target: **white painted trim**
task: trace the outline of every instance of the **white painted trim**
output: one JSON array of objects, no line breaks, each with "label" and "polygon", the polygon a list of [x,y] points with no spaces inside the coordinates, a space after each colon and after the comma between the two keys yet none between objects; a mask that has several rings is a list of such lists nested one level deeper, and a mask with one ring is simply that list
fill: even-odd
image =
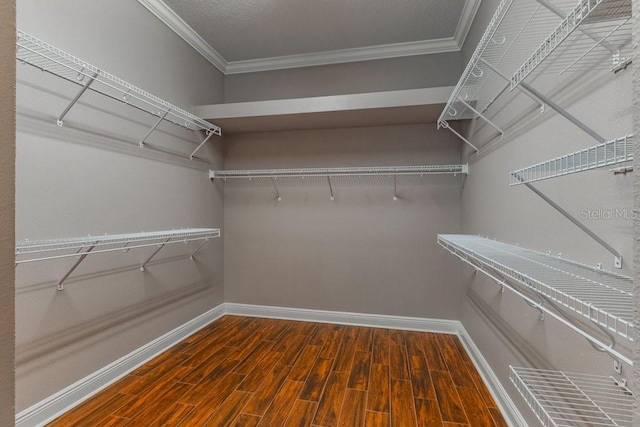
[{"label": "white painted trim", "polygon": [[459,322],[459,328],[457,334],[466,350],[470,356],[477,370],[490,391],[509,426],[514,427],[527,427],[527,423],[521,414],[505,389],[478,348],[473,341],[463,325]]},{"label": "white painted trim", "polygon": [[455,38],[448,38],[365,47],[294,55],[229,62],[226,74],[235,74],[315,66],[391,58],[420,55],[439,53],[456,52],[460,50]]},{"label": "white painted trim", "polygon": [[226,73],[227,65],[227,61],[171,9],[161,0],[137,0],[146,8],[178,35],[206,59],[223,73]]},{"label": "white painted trim", "polygon": [[457,44],[459,49],[462,49],[472,25],[482,0],[466,0],[456,30],[454,34],[454,38]]},{"label": "white painted trim", "polygon": [[480,4],[481,0],[466,0],[453,37],[438,39],[383,45],[295,55],[228,62],[209,44],[170,8],[161,0],[139,0],[137,1],[151,12],[223,73],[228,74],[234,74],[314,66],[382,59],[438,53],[456,52],[461,50]]},{"label": "white painted trim", "polygon": [[18,413],[15,419],[16,427],[30,427],[43,425],[102,390],[139,366],[183,340],[225,314],[225,304],[221,304],[141,347],[47,398]]}]

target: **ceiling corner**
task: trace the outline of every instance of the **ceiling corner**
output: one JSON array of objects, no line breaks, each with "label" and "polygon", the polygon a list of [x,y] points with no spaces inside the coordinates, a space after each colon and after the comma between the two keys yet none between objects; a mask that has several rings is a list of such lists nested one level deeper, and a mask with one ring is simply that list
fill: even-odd
[{"label": "ceiling corner", "polygon": [[225,75],[227,72],[227,61],[201,37],[185,22],[161,0],[138,0],[138,2],[146,8],[184,40],[213,65]]},{"label": "ceiling corner", "polygon": [[459,49],[462,49],[463,46],[474,20],[482,0],[466,0],[454,36],[456,42]]}]

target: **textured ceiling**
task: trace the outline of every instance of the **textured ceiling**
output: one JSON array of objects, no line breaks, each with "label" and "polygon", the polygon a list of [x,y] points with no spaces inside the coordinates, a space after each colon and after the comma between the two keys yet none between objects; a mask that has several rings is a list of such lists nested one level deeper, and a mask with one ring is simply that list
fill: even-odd
[{"label": "textured ceiling", "polygon": [[231,0],[224,1],[198,0],[164,0],[165,4],[228,62],[242,61],[367,47],[448,38],[453,38],[465,4],[465,0]]}]

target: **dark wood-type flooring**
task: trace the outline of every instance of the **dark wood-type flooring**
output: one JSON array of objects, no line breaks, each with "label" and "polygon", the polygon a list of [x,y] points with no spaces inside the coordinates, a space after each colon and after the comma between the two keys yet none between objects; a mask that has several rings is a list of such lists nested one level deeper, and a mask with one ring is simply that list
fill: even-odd
[{"label": "dark wood-type flooring", "polygon": [[224,316],[124,377],[106,389],[52,422],[49,426],[316,426],[320,427],[339,426],[441,426],[451,427],[507,426],[497,407],[457,336],[430,333],[234,316]]}]

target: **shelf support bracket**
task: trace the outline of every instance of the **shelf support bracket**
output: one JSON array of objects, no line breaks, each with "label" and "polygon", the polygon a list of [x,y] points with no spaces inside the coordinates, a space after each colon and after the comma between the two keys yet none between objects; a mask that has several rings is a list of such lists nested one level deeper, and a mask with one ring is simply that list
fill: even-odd
[{"label": "shelf support bracket", "polygon": [[[525,181],[524,185],[532,191],[567,219],[579,228],[590,237],[612,254],[614,255],[614,267],[619,269],[622,268],[622,257],[620,253],[608,243],[576,218],[560,206],[531,184]],[[517,179],[524,181],[520,176],[516,175]]]},{"label": "shelf support bracket", "polygon": [[333,201],[335,200],[333,191],[332,187],[331,178],[330,176],[327,176],[327,180],[329,188],[330,194],[330,200]]},{"label": "shelf support bracket", "polygon": [[277,201],[281,201],[282,199],[275,181],[275,178],[273,177],[271,177],[271,181],[276,193],[277,199]]},{"label": "shelf support bracket", "polygon": [[397,175],[394,174],[393,176],[394,186],[394,194],[393,199],[394,201],[398,200],[397,187]]},{"label": "shelf support bracket", "polygon": [[158,245],[157,249],[142,263],[140,267],[140,271],[144,272],[145,271],[145,267],[166,244],[167,243],[171,240],[171,238],[167,238],[167,239],[160,243]]},{"label": "shelf support bracket", "polygon": [[193,160],[194,156],[195,155],[197,151],[199,151],[214,133],[213,131],[209,130],[206,133],[206,137],[190,155],[188,159]]},{"label": "shelf support bracket", "polygon": [[57,118],[57,126],[63,126],[63,120],[66,115],[77,102],[80,98],[95,80],[98,75],[97,71],[93,76],[89,78],[89,80],[85,83],[77,94],[63,111]]},{"label": "shelf support bracket", "polygon": [[140,148],[144,147],[144,144],[147,139],[151,134],[159,125],[165,118],[170,111],[170,109],[166,110],[164,113],[160,115],[158,120],[157,121],[147,133],[139,142],[139,146]]},{"label": "shelf support bracket", "polygon": [[535,89],[525,82],[521,82],[520,85],[529,92],[540,99],[554,110],[592,137],[600,143],[605,143],[606,139],[601,136],[592,129],[579,120],[574,116],[569,113],[546,96]]},{"label": "shelf support bracket", "polygon": [[458,100],[462,103],[468,108],[475,113],[478,117],[483,119],[483,120],[494,128],[503,136],[504,136],[504,131],[478,111],[468,103],[462,99],[463,98],[458,97]]},{"label": "shelf support bracket", "polygon": [[194,259],[194,255],[209,241],[209,238],[205,238],[203,242],[198,245],[190,254],[189,256],[190,260],[192,260]]},{"label": "shelf support bracket", "polygon": [[82,253],[78,259],[74,264],[60,280],[58,281],[57,286],[58,291],[62,291],[64,289],[63,285],[64,283],[74,270],[83,262],[86,257],[95,247],[95,245],[91,245],[86,251]]},{"label": "shelf support bracket", "polygon": [[450,127],[449,123],[443,120],[439,122],[439,125],[446,129],[448,129],[453,133],[460,139],[472,148],[473,148],[476,153],[480,152],[479,151],[477,147],[475,146],[457,131]]}]

